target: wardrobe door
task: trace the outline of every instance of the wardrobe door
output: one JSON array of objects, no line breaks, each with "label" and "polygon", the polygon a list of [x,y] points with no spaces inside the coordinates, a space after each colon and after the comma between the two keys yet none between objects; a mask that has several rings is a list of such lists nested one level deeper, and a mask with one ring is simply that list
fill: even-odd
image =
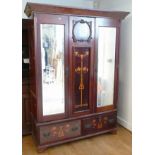
[{"label": "wardrobe door", "polygon": [[78,116],[87,114],[92,113],[92,103],[93,105],[92,98],[92,91],[93,77],[93,73],[94,45],[94,18],[82,17],[71,16],[69,19],[70,19],[70,27],[69,36],[70,44],[69,49],[70,47],[70,54],[69,52],[70,58],[70,69],[71,73],[70,78],[70,100],[70,111],[72,116]]},{"label": "wardrobe door", "polygon": [[96,77],[96,103],[96,107],[97,111],[102,111],[115,108],[117,100],[116,97],[117,92],[118,74],[118,29],[117,27],[119,23],[117,23],[117,21],[109,19],[99,18],[97,19],[96,20],[96,35],[97,39],[96,44],[96,52],[97,50],[96,59],[96,72],[97,70]]},{"label": "wardrobe door", "polygon": [[67,108],[68,77],[68,36],[67,38],[68,32],[68,17],[66,16],[57,15],[41,14],[36,14],[35,18],[37,28],[37,32],[38,36],[36,36],[37,42],[36,53],[36,57],[37,61],[36,68],[38,74],[37,79],[38,103],[38,112],[39,116],[38,116],[40,121],[45,121],[59,119],[67,117]]}]

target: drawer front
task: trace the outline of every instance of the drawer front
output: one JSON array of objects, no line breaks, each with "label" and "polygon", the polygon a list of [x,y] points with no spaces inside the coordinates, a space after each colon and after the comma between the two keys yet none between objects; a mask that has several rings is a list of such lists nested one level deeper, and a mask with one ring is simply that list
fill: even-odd
[{"label": "drawer front", "polygon": [[60,140],[64,140],[69,138],[76,137],[81,135],[81,121],[79,120],[75,120],[77,121],[68,122],[57,124],[55,124],[47,126],[41,126],[40,129],[40,144],[48,143],[51,142],[55,142]]},{"label": "drawer front", "polygon": [[98,115],[93,117],[87,118],[82,120],[82,131],[84,135],[87,134],[88,134],[101,131],[111,129],[116,127],[117,119],[116,113],[109,113],[111,114],[106,114]]}]

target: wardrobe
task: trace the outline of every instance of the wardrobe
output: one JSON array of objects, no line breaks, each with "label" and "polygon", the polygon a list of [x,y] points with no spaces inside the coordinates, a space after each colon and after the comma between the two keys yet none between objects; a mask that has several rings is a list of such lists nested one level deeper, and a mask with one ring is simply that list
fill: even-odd
[{"label": "wardrobe", "polygon": [[27,3],[25,10],[26,15],[33,21],[31,32],[31,39],[32,47],[29,54],[30,60],[29,68],[30,76],[30,96],[31,108],[32,130],[32,134],[38,150],[40,152],[49,147],[56,145],[81,139],[105,133],[116,133],[117,129],[117,111],[119,68],[119,48],[120,28],[121,22],[128,14],[128,12],[112,11],[105,11],[89,9],[72,8],[60,6],[31,3]]}]

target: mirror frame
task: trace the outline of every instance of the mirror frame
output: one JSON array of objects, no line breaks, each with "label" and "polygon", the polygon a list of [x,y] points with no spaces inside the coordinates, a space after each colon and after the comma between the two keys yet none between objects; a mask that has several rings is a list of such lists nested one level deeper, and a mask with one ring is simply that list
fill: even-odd
[{"label": "mirror frame", "polygon": [[[68,45],[68,35],[69,31],[68,26],[69,28],[68,18],[67,16],[61,15],[42,14],[40,14],[36,13],[34,18],[36,19],[36,24],[35,22],[37,36],[34,34],[35,39],[37,43],[37,46],[35,46],[36,52],[37,50],[36,54],[35,69],[37,73],[36,79],[36,94],[37,102],[36,100],[37,105],[36,110],[37,114],[36,116],[39,122],[48,121],[50,121],[58,119],[66,118],[68,115],[68,106],[69,108],[68,100],[69,92],[67,91],[69,88],[68,84],[69,82],[69,72],[67,72],[68,68],[68,63],[69,63],[68,59],[69,59],[67,55],[69,54]],[[65,76],[65,111],[66,112],[57,114],[49,115],[44,116],[43,114],[42,95],[42,80],[41,57],[41,48],[40,35],[41,37],[40,30],[40,24],[57,24],[64,25],[64,38],[65,36],[64,43],[64,62],[65,68],[64,72]]]},{"label": "mirror frame", "polygon": [[[92,23],[84,20],[82,19],[77,21],[73,20],[73,25],[72,34],[72,38],[74,42],[79,42],[77,41],[81,42],[85,42],[83,41],[89,42],[90,42],[90,41],[92,38]],[[78,23],[84,24],[88,24],[87,25],[89,29],[89,37],[86,39],[77,39],[75,33],[74,32],[75,28]]]},{"label": "mirror frame", "polygon": [[[114,89],[113,100],[113,104],[111,105],[106,106],[102,107],[97,107],[97,77],[96,75],[94,81],[95,79],[94,88],[95,86],[94,92],[95,96],[94,101],[96,103],[95,108],[94,106],[96,112],[103,112],[107,110],[112,110],[117,108],[118,96],[118,86],[119,74],[119,70],[118,66],[119,62],[119,44],[120,28],[120,22],[112,19],[104,18],[96,18],[96,31],[98,28],[99,27],[112,27],[116,28],[116,36],[115,53],[115,61],[114,78]],[[95,64],[94,68],[97,73],[98,68],[97,70],[97,64],[98,50],[97,45],[95,49],[97,52],[95,54]],[[97,30],[96,32],[96,37],[95,44],[98,45],[98,32]]]},{"label": "mirror frame", "polygon": [[[54,115],[65,113],[65,91],[64,86],[65,88],[65,80],[64,82],[65,77],[64,70],[65,70],[64,61],[64,39],[64,25],[60,24],[40,24],[40,28],[41,50],[41,58],[42,78],[42,102],[43,116]],[[63,88],[62,94],[60,96],[54,95],[55,96],[54,99],[52,93],[54,93],[58,90],[55,89],[59,87],[57,87],[62,79],[63,80],[61,84],[61,85]],[[51,53],[48,52],[51,51],[51,47],[50,46],[52,42],[52,40],[57,43],[55,44],[58,45],[59,45],[56,41],[59,41],[58,40],[62,42],[62,49],[56,50],[60,46],[55,46],[54,51],[53,49]],[[57,63],[60,62],[59,65],[60,66],[62,67],[61,74],[62,75],[61,80],[57,77],[58,65],[54,65],[54,59]],[[58,54],[63,54],[62,59],[58,58]],[[59,31],[63,30],[62,34],[62,37],[60,37]],[[45,37],[48,38],[48,41],[42,39]],[[55,88],[52,89],[50,88],[54,86],[56,83]],[[61,30],[57,30],[57,28],[61,28]],[[49,95],[49,87],[51,92]],[[49,55],[52,53],[54,53],[54,55]],[[54,31],[55,32],[51,34],[52,31]],[[63,104],[63,107],[59,105]],[[45,101],[47,100],[47,97],[49,101]],[[58,83],[58,79],[60,80]],[[48,32],[48,33],[46,32],[47,30]],[[60,87],[59,90],[60,92]],[[51,58],[51,62],[50,60]]]}]

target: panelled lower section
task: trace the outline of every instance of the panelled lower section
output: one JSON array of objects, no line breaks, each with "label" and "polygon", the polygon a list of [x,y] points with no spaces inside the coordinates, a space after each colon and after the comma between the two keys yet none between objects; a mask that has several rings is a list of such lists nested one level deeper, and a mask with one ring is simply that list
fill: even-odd
[{"label": "panelled lower section", "polygon": [[86,118],[82,120],[82,128],[83,134],[89,134],[101,131],[106,130],[113,128],[117,127],[116,126],[116,121],[117,123],[116,117],[116,113],[107,113],[109,114],[105,114],[97,115],[93,117]]},{"label": "panelled lower section", "polygon": [[67,142],[83,138],[86,136],[91,136],[105,132],[109,132],[116,129],[116,111],[112,111],[110,112],[103,113],[97,114],[89,115],[82,117],[81,117],[78,119],[73,118],[71,119],[67,119],[63,121],[58,121],[52,122],[52,121],[45,124],[41,123],[39,126],[39,124],[35,124],[37,131],[34,132],[39,134],[37,135],[34,134],[34,136],[38,136],[34,138],[39,140],[39,147],[37,148],[43,147],[47,147],[52,145],[56,145],[59,143]]},{"label": "panelled lower section", "polygon": [[41,126],[40,129],[40,144],[42,144],[50,142],[58,142],[56,141],[64,140],[69,138],[76,137],[81,135],[81,121],[79,120],[75,120],[77,121],[63,122],[65,123],[54,124],[46,126]]}]

